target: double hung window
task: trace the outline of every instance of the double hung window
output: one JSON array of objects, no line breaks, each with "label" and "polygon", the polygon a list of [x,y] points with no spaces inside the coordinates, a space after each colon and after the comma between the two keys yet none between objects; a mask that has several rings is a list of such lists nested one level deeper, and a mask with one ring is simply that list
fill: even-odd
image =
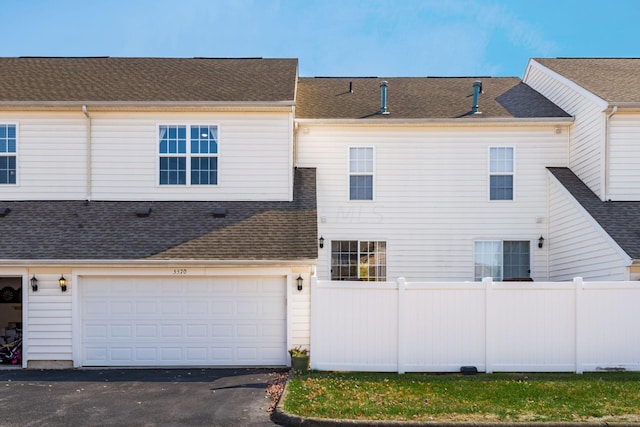
[{"label": "double hung window", "polygon": [[489,174],[490,185],[489,192],[489,196],[490,200],[514,200],[514,147],[490,147]]},{"label": "double hung window", "polygon": [[159,125],[159,185],[218,185],[218,126],[202,125]]},{"label": "double hung window", "polygon": [[369,241],[345,240],[343,241],[332,241],[331,246],[332,250],[331,265],[331,276],[332,280],[351,280],[374,281],[386,281],[386,242],[382,241]]},{"label": "double hung window", "polygon": [[373,176],[374,160],[373,147],[351,147],[349,150],[349,200],[373,200]]},{"label": "double hung window", "polygon": [[16,125],[12,124],[0,124],[0,184],[16,184],[17,161],[16,154],[17,142]]},{"label": "double hung window", "polygon": [[474,248],[474,277],[476,281],[480,281],[485,277],[491,277],[496,281],[500,281],[512,279],[525,279],[530,277],[530,241],[501,241],[476,241]]}]

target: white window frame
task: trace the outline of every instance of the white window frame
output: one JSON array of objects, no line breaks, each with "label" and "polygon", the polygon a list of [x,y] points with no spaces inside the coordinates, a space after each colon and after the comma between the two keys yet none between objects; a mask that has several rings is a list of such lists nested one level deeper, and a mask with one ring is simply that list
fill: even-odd
[{"label": "white window frame", "polygon": [[[376,176],[376,156],[375,147],[371,146],[349,146],[347,150],[347,173],[348,177],[347,182],[347,200],[351,202],[370,202],[375,200]],[[371,176],[372,194],[370,199],[351,199],[351,176]],[[370,149],[372,154],[371,165],[371,172],[362,172],[358,171],[354,172],[351,171],[351,149]]]},{"label": "white window frame", "polygon": [[[208,188],[220,186],[221,155],[221,128],[219,124],[196,121],[188,122],[161,122],[156,124],[156,136],[155,140],[156,160],[156,186],[160,188],[178,188],[193,187],[197,188],[201,187]],[[163,157],[180,157],[186,159],[186,180],[185,184],[160,184],[160,159]],[[216,136],[217,152],[203,154],[190,152],[190,144],[191,140],[190,132],[192,126],[204,126],[216,128]],[[186,127],[186,153],[160,153],[160,130],[162,126],[172,127],[181,126]],[[214,157],[217,159],[216,184],[191,184],[191,159],[199,157]]]},{"label": "white window frame", "polygon": [[16,168],[15,169],[15,183],[0,183],[0,187],[5,187],[12,186],[10,187],[18,186],[19,182],[19,167],[20,133],[18,122],[2,121],[1,120],[0,125],[7,126],[14,126],[16,134],[15,138],[16,140],[16,148],[15,153],[3,152],[0,153],[0,156],[4,157],[8,157],[12,156],[15,157]]},{"label": "white window frame", "polygon": [[[516,200],[516,148],[513,146],[490,146],[488,149],[488,164],[487,168],[488,172],[487,189],[487,199],[492,202],[511,202]],[[512,195],[511,199],[491,199],[491,176],[512,176]],[[512,149],[512,163],[510,172],[498,171],[496,172],[492,171],[492,161],[491,153],[493,149]]]},{"label": "white window frame", "polygon": [[492,275],[483,275],[482,277],[476,276],[477,249],[477,245],[481,243],[499,244],[500,246],[499,254],[500,258],[499,262],[500,276],[493,279],[497,281],[504,281],[504,272],[505,268],[504,261],[504,242],[524,242],[528,243],[529,253],[528,267],[529,273],[529,279],[531,276],[531,271],[533,259],[533,250],[532,241],[529,239],[524,239],[510,238],[508,239],[478,239],[473,242],[473,275],[474,281],[480,281],[485,277],[495,277]]},{"label": "white window frame", "polygon": [[355,267],[357,272],[357,278],[349,280],[380,282],[386,281],[388,277],[388,253],[389,253],[387,240],[381,239],[346,239],[334,239],[329,242],[329,249],[330,253],[329,262],[329,272],[331,280],[343,280],[341,279],[334,279],[333,270],[334,266],[333,259],[334,252],[333,247],[334,242],[355,242],[357,247],[357,258],[359,261],[362,255],[360,248],[362,242],[366,242],[379,244],[384,243],[384,263],[378,263],[374,265],[384,268],[384,276],[378,276],[374,279],[364,278],[362,276],[362,267],[358,261],[358,266]]}]

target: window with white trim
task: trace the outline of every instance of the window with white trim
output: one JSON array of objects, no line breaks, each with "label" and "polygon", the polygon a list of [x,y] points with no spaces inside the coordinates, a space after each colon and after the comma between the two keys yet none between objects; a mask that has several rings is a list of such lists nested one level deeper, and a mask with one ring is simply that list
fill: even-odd
[{"label": "window with white trim", "polygon": [[332,251],[331,258],[331,280],[337,280],[386,281],[386,241],[369,241],[345,240],[343,241],[331,241],[331,247]]},{"label": "window with white trim", "polygon": [[349,200],[373,200],[373,170],[374,160],[373,147],[349,147]]},{"label": "window with white trim", "polygon": [[493,241],[478,241],[474,242],[474,280],[479,281],[486,277],[491,277],[496,281],[523,279],[530,279],[530,241],[504,241],[497,240]]},{"label": "window with white trim", "polygon": [[17,162],[16,152],[17,150],[17,139],[16,124],[0,124],[0,184],[16,184]]},{"label": "window with white trim", "polygon": [[218,126],[206,125],[160,125],[158,138],[159,142],[159,185],[218,185]]},{"label": "window with white trim", "polygon": [[489,192],[490,200],[513,200],[514,196],[514,147],[490,147],[489,174]]}]

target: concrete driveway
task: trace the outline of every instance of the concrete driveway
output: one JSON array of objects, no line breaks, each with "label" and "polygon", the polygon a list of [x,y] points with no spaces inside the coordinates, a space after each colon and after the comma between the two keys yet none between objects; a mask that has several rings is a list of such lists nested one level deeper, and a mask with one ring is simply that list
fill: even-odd
[{"label": "concrete driveway", "polygon": [[72,370],[30,370],[0,369],[0,426],[205,426],[273,426],[267,411],[271,402],[266,392],[267,383],[275,378],[281,371],[262,369],[94,369]]}]

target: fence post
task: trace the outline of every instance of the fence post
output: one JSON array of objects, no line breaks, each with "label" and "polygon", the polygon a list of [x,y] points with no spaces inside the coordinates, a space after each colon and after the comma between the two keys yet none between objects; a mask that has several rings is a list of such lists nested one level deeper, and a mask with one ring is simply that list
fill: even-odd
[{"label": "fence post", "polygon": [[406,281],[404,277],[397,278],[397,299],[398,303],[397,310],[397,335],[398,339],[397,348],[397,366],[398,374],[405,374],[405,335],[407,330],[406,325],[406,312],[405,308],[406,288]]},{"label": "fence post", "polygon": [[485,323],[484,327],[485,335],[485,372],[489,374],[493,373],[492,361],[491,350],[492,352],[491,346],[492,342],[491,338],[490,323],[491,295],[493,288],[493,277],[486,277],[482,280],[485,290]]},{"label": "fence post", "polygon": [[584,349],[582,333],[582,328],[583,318],[582,316],[584,300],[583,302],[584,283],[582,277],[577,277],[573,279],[575,291],[575,370],[576,374],[582,374],[584,371],[584,362],[583,357]]}]

